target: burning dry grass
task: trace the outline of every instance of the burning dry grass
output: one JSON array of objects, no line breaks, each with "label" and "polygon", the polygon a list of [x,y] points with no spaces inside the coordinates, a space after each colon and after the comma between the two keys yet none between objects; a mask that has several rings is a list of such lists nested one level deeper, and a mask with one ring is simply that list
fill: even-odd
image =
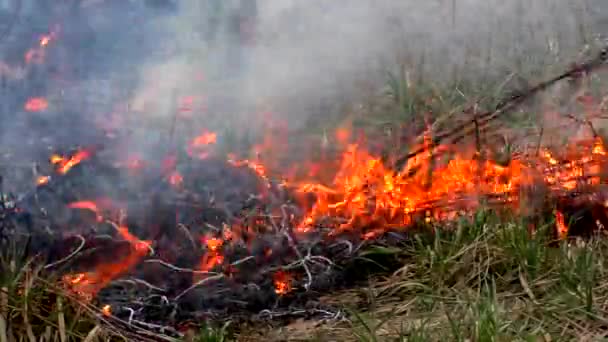
[{"label": "burning dry grass", "polygon": [[[226,136],[208,130],[180,142],[172,124],[169,144],[182,144],[183,151],[165,156],[153,179],[153,192],[171,199],[171,203],[148,201],[141,194],[130,201],[145,202],[143,224],[131,211],[133,225],[123,224],[124,208],[116,209],[66,189],[72,202],[41,205],[37,193],[61,188],[60,180],[88,176],[84,171],[77,177],[73,172],[88,163],[103,169],[95,151],[81,149],[70,155],[53,155],[50,160],[53,176],[38,177],[32,201],[44,223],[63,232],[72,225],[92,230],[93,248],[85,240],[61,260],[43,266],[17,255],[9,256],[1,266],[5,279],[0,305],[0,342],[16,339],[60,341],[106,339],[175,340],[179,337],[218,342],[227,338],[229,328],[206,329],[198,336],[174,330],[181,322],[178,313],[198,321],[243,312],[265,322],[289,321],[290,317],[324,316],[325,322],[301,319],[279,331],[264,332],[264,339],[313,340],[449,340],[578,339],[601,335],[608,321],[604,242],[599,235],[608,223],[605,187],[607,164],[605,142],[595,123],[606,112],[604,96],[595,96],[587,89],[577,96],[583,115],[559,114],[559,120],[587,129],[588,137],[572,139],[565,145],[544,146],[542,137],[553,130],[541,128],[537,138],[515,139],[505,128],[509,120],[497,120],[499,115],[510,114],[553,81],[499,101],[485,95],[484,101],[468,98],[458,86],[447,92],[413,86],[406,73],[390,80],[390,98],[394,119],[409,124],[398,134],[391,130],[381,139],[359,139],[356,127],[338,129],[334,138],[323,137],[320,162],[293,157],[301,167],[287,170],[278,160],[281,153],[290,153],[285,136],[274,132],[248,156],[220,155],[214,146]],[[207,182],[223,189],[242,188],[236,170],[248,170],[256,189],[235,192],[262,205],[236,203],[238,210],[226,210],[219,192],[204,198]],[[94,213],[91,221],[56,223],[46,206]],[[371,276],[373,283],[316,301],[320,293],[335,289],[334,283],[323,285],[326,274],[338,274],[344,286],[352,286]],[[591,64],[578,66],[556,79],[570,78],[575,82],[606,60],[606,52]],[[80,261],[91,249],[104,257],[89,264]],[[259,340],[239,325],[236,336],[242,340]],[[53,265],[75,263],[60,274],[45,271]],[[138,178],[141,164],[126,162],[129,174]],[[110,247],[94,246],[110,228]],[[48,109],[38,98],[26,110],[36,111]],[[593,237],[585,242],[565,240],[576,234]],[[504,137],[501,151],[497,151],[496,136]],[[345,253],[332,253],[339,244]],[[501,94],[506,80],[495,89]],[[516,150],[506,141],[517,140]],[[481,111],[483,104],[497,109]],[[302,298],[311,300],[300,306]]]}]

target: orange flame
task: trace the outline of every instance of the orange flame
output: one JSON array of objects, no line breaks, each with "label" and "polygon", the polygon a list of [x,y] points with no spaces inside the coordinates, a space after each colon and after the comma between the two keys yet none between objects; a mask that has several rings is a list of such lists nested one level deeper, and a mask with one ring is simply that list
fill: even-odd
[{"label": "orange flame", "polygon": [[556,211],[555,215],[556,223],[556,227],[559,239],[564,240],[567,236],[568,232],[568,228],[565,222],[565,219],[563,213],[559,211]]},{"label": "orange flame", "polygon": [[101,212],[98,206],[95,202],[89,201],[79,201],[77,202],[73,202],[68,204],[69,209],[70,208],[77,209],[84,209],[89,210],[95,213],[97,218],[98,223],[99,222],[103,221],[103,217],[100,212]]},{"label": "orange flame", "polygon": [[69,158],[61,157],[63,156],[55,155],[51,156],[51,163],[57,166],[57,172],[63,175],[70,171],[73,167],[77,165],[83,161],[91,157],[91,153],[86,150],[80,150],[73,155]]},{"label": "orange flame", "polygon": [[[299,225],[298,232],[309,232],[316,221],[325,217],[338,217],[346,219],[345,223],[339,225],[333,233],[352,228],[378,226],[377,232],[409,225],[415,213],[421,213],[439,207],[447,207],[458,204],[468,211],[478,206],[480,198],[491,195],[505,203],[517,204],[519,200],[519,189],[532,183],[538,173],[553,191],[568,191],[574,189],[582,182],[588,184],[599,184],[599,166],[605,153],[603,142],[596,138],[591,146],[581,142],[568,152],[569,162],[562,163],[547,150],[542,151],[541,158],[515,158],[507,165],[500,165],[489,160],[483,161],[465,157],[461,152],[447,162],[439,160],[436,150],[433,154],[427,152],[409,160],[401,173],[387,168],[381,159],[373,156],[355,144],[349,145],[343,155],[340,167],[331,185],[301,183],[296,186],[300,193],[313,193],[317,198],[312,208]],[[456,211],[432,212],[430,219],[440,220],[451,217]],[[450,151],[449,147],[440,145],[439,150]],[[374,237],[373,232],[365,237]]]},{"label": "orange flame", "polygon": [[169,182],[172,186],[177,187],[179,187],[183,182],[183,178],[181,174],[177,171],[173,171],[169,177]]},{"label": "orange flame", "polygon": [[36,183],[39,187],[40,186],[47,184],[50,180],[50,176],[39,176],[36,181]]},{"label": "orange flame", "polygon": [[196,156],[201,159],[206,159],[209,155],[209,146],[217,143],[217,134],[213,132],[204,132],[193,139],[189,144],[187,151],[188,154],[193,157]]},{"label": "orange flame", "polygon": [[150,251],[150,242],[146,241],[141,241],[130,233],[127,227],[119,227],[118,231],[122,238],[131,243],[129,254],[118,261],[104,263],[97,265],[94,271],[84,273],[70,274],[63,277],[64,283],[75,293],[85,299],[90,299],[96,295],[99,291],[108,285],[111,281],[128,272],[139,263],[142,258]]},{"label": "orange flame", "polygon": [[52,41],[56,39],[57,33],[54,31],[46,35],[44,35],[39,38],[39,45],[28,50],[25,54],[25,62],[28,64],[32,63],[39,64],[43,63],[46,57],[46,49]]},{"label": "orange flame", "polygon": [[273,280],[275,289],[275,293],[280,296],[288,294],[292,289],[291,283],[292,279],[291,275],[287,272],[283,271],[277,271],[273,276]]},{"label": "orange flame", "polygon": [[107,317],[110,317],[112,315],[111,306],[109,305],[104,305],[102,308],[102,314]]},{"label": "orange flame", "polygon": [[39,97],[33,97],[35,98],[31,98],[24,104],[24,109],[29,112],[40,112],[46,110],[48,107],[48,102],[45,98]]}]

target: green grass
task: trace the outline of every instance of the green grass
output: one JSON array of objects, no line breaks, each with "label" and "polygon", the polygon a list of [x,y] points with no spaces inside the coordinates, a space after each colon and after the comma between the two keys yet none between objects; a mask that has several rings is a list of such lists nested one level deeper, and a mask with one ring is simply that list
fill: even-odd
[{"label": "green grass", "polygon": [[[600,238],[589,241],[564,241],[555,246],[540,229],[533,236],[520,222],[499,219],[489,212],[484,212],[471,219],[461,221],[453,231],[422,235],[399,250],[394,249],[395,256],[402,259],[403,267],[372,284],[364,291],[375,295],[352,314],[352,335],[359,341],[433,341],[439,340],[462,341],[540,341],[583,340],[587,338],[603,338],[608,320],[607,261],[608,242]],[[348,298],[361,289],[344,295]]]}]

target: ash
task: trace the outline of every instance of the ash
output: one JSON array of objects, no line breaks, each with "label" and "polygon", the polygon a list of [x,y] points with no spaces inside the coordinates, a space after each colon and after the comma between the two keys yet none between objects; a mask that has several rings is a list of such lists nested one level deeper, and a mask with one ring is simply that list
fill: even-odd
[{"label": "ash", "polygon": [[[316,300],[323,292],[344,282],[337,260],[344,260],[355,252],[354,242],[328,239],[317,233],[300,236],[291,228],[303,213],[282,185],[261,177],[248,166],[236,166],[220,159],[188,159],[180,170],[184,180],[176,186],[161,166],[148,168],[136,176],[95,153],[91,158],[77,165],[69,172],[18,196],[6,194],[2,208],[2,235],[8,239],[27,239],[27,255],[35,256],[49,274],[71,277],[97,272],[105,265],[126,260],[133,254],[133,244],[120,234],[119,227],[126,227],[135,238],[148,243],[149,250],[133,265],[117,273],[94,293],[83,294],[99,306],[111,305],[113,318],[128,325],[170,333],[184,322],[221,319],[256,321],[266,321],[299,317],[341,318],[340,310],[321,306]],[[73,203],[95,203],[95,207],[79,206]],[[217,248],[206,241],[223,241]],[[81,295],[67,284],[66,288]]]}]

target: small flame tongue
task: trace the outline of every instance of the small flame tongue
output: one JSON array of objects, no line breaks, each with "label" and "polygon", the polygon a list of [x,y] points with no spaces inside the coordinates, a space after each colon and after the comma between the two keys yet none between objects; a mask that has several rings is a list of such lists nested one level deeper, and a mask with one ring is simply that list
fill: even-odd
[{"label": "small flame tongue", "polygon": [[130,243],[129,253],[118,261],[112,262],[102,263],[96,266],[94,270],[86,273],[71,274],[64,276],[63,281],[74,293],[86,299],[90,299],[96,295],[100,290],[107,286],[110,282],[127,273],[140,262],[143,257],[149,253],[151,246],[151,242],[140,240],[129,232],[128,227],[120,226],[118,232],[122,238]]},{"label": "small flame tongue", "polygon": [[81,163],[81,162],[90,158],[92,154],[89,150],[80,150],[70,157],[65,157],[58,155],[53,155],[50,160],[52,164],[56,165],[56,170],[58,174],[64,175],[70,171],[73,167]]}]

